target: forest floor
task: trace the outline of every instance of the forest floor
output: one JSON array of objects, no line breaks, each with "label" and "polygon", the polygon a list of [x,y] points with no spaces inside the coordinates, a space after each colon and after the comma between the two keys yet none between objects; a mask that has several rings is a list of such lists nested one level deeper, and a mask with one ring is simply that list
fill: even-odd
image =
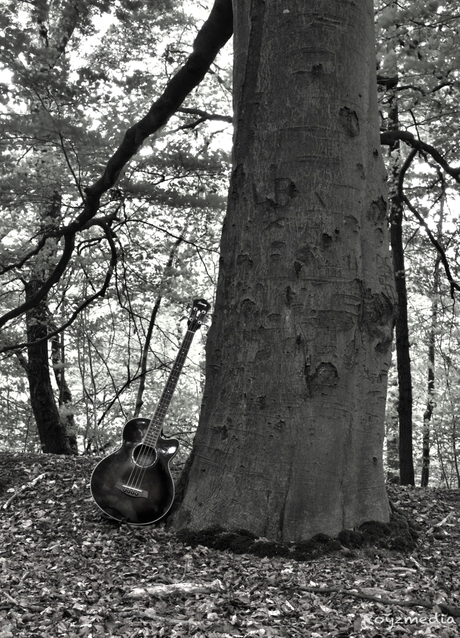
[{"label": "forest floor", "polygon": [[383,636],[459,636],[460,628],[460,490],[425,489],[389,486],[390,499],[399,509],[418,523],[419,531],[415,546],[408,552],[369,546],[356,549],[338,548],[312,560],[298,561],[286,556],[265,557],[188,545],[162,527],[133,528],[103,520],[90,496],[89,481],[95,458],[0,453],[0,638],[113,637],[122,638],[194,636],[198,638],[258,637],[281,638],[301,637],[376,638]]}]

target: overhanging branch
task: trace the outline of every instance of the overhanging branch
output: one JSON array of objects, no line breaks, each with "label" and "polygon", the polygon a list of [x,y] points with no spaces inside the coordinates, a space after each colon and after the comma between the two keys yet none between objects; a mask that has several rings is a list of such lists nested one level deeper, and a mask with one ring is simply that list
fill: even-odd
[{"label": "overhanging branch", "polygon": [[232,116],[225,115],[212,113],[209,113],[201,109],[195,108],[188,108],[182,107],[177,109],[177,112],[188,114],[195,115],[199,117],[203,120],[220,121],[232,124],[233,120]]},{"label": "overhanging branch", "polygon": [[401,196],[404,203],[424,228],[431,242],[437,251],[440,259],[444,267],[445,273],[450,285],[450,290],[451,298],[454,298],[455,291],[460,291],[460,286],[454,279],[451,272],[447,257],[443,248],[430,229],[426,221],[410,201],[403,192]]},{"label": "overhanging branch", "polygon": [[65,232],[75,232],[97,213],[101,196],[115,184],[121,171],[138,151],[145,140],[165,125],[172,115],[176,112],[190,92],[201,82],[221,48],[227,43],[233,32],[233,12],[231,0],[216,0],[209,17],[200,30],[193,45],[193,51],[183,66],[169,82],[160,98],[152,105],[148,113],[139,121],[126,131],[124,139],[119,147],[109,160],[101,178],[86,189],[86,201],[84,209],[76,221],[67,228]]}]

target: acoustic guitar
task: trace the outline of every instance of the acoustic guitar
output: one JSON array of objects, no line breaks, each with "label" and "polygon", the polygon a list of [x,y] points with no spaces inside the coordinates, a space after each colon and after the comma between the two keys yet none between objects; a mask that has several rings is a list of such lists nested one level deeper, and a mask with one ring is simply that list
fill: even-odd
[{"label": "acoustic guitar", "polygon": [[179,442],[174,438],[163,437],[162,427],[171,399],[195,333],[202,324],[210,306],[205,300],[199,299],[194,301],[188,321],[188,327],[178,354],[154,414],[150,420],[146,418],[133,418],[124,425],[121,448],[102,459],[93,470],[90,483],[92,497],[98,506],[109,518],[135,525],[148,525],[156,522],[168,512],[174,500],[175,490],[169,464],[179,448]]}]

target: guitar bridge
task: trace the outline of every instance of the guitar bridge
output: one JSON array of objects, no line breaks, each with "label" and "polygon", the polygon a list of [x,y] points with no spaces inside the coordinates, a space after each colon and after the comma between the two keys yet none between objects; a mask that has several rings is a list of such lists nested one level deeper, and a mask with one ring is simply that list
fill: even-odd
[{"label": "guitar bridge", "polygon": [[148,491],[140,489],[124,484],[120,481],[118,481],[115,486],[118,489],[127,495],[132,497],[139,498],[148,498]]}]

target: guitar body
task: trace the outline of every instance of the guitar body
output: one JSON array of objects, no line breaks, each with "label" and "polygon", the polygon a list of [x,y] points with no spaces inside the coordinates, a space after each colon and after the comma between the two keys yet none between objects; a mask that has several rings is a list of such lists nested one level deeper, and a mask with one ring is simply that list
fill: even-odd
[{"label": "guitar body", "polygon": [[169,466],[171,460],[178,450],[179,442],[173,438],[163,438],[162,433],[162,425],[195,332],[201,325],[211,305],[203,299],[195,299],[187,324],[187,330],[152,419],[138,418],[131,419],[124,427],[122,445],[118,450],[101,460],[93,471],[90,482],[92,497],[100,509],[109,517],[118,521],[124,521],[132,525],[148,525],[161,519],[170,509],[174,499],[175,489]]},{"label": "guitar body", "polygon": [[161,519],[170,509],[174,499],[175,489],[169,466],[169,463],[178,450],[179,443],[176,439],[159,436],[155,447],[149,446],[142,442],[149,426],[150,420],[142,418],[133,418],[124,425],[122,445],[118,450],[101,460],[93,471],[90,483],[92,496],[99,508],[110,518],[134,525],[149,525]]}]

